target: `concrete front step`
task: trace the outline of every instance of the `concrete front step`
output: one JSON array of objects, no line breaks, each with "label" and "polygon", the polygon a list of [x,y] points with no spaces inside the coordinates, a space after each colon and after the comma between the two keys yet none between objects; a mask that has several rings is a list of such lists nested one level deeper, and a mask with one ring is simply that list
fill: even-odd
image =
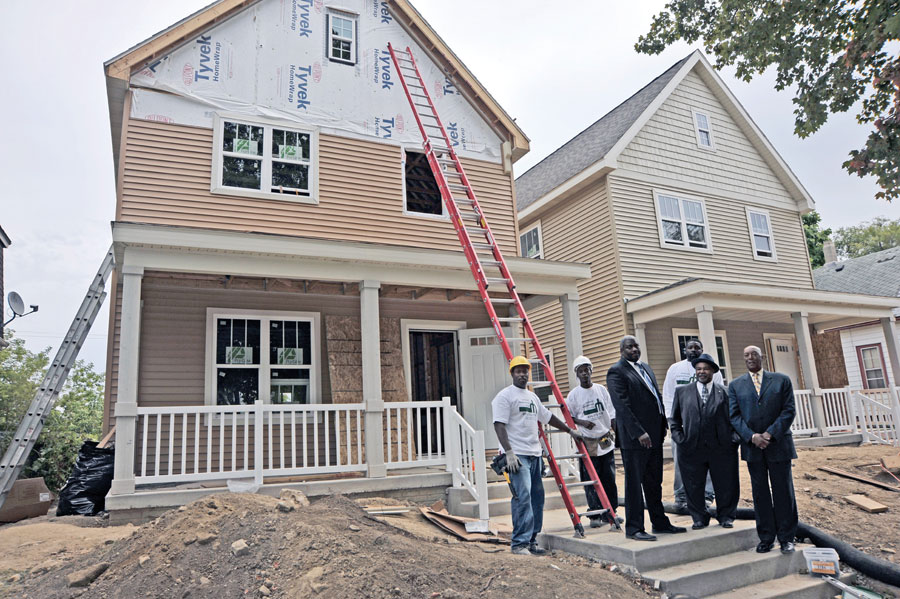
[{"label": "concrete front step", "polygon": [[805,560],[801,551],[804,546],[798,544],[796,552],[786,555],[779,552],[777,544],[773,550],[765,554],[756,553],[754,549],[735,552],[658,569],[640,572],[644,578],[659,583],[659,588],[670,594],[681,593],[697,597],[707,597],[714,594],[768,581],[774,585],[777,579],[798,573],[800,569],[805,567]]},{"label": "concrete front step", "polygon": [[[450,487],[447,492],[447,509],[452,514],[465,517],[478,517],[477,504],[465,488]],[[510,501],[511,493],[508,485],[505,481],[488,483],[489,512],[491,516],[505,515],[510,513]],[[545,491],[545,510],[565,508],[555,481],[552,477],[543,478],[543,484]],[[569,490],[577,507],[586,505],[585,494],[581,487]],[[566,477],[566,483],[574,482],[578,479],[573,477]]]},{"label": "concrete front step", "polygon": [[590,558],[632,566],[640,572],[652,569],[656,570],[690,561],[701,560],[754,548],[758,541],[754,523],[750,521],[737,520],[733,529],[726,529],[714,524],[699,531],[689,530],[682,534],[660,534],[656,542],[637,541],[628,539],[621,533],[608,532],[608,526],[601,529],[587,529],[585,539],[574,538],[570,532],[561,533],[544,533],[538,538],[541,545],[551,549],[560,550]]},{"label": "concrete front step", "polygon": [[[734,589],[707,597],[707,599],[831,599],[840,593],[837,589],[820,578],[801,574],[791,574],[787,576]],[[841,580],[849,584],[853,581],[855,575],[849,574],[841,575]]]}]

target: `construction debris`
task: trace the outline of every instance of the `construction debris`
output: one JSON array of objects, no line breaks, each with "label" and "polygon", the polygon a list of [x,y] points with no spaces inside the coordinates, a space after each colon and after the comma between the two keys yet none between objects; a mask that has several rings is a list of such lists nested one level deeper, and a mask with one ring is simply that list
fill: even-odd
[{"label": "construction debris", "polygon": [[900,492],[900,487],[892,485],[867,477],[856,474],[848,471],[835,468],[819,466],[818,470],[824,471],[833,474],[889,490],[896,492]]},{"label": "construction debris", "polygon": [[881,464],[884,469],[889,470],[900,472],[900,454],[894,455],[882,457],[880,461]]},{"label": "construction debris", "polygon": [[862,509],[870,513],[880,513],[888,511],[888,507],[863,495],[855,494],[844,497],[845,501]]},{"label": "construction debris", "polygon": [[466,522],[478,522],[478,519],[467,518],[451,515],[445,510],[437,511],[431,508],[421,507],[420,510],[425,518],[443,530],[465,541],[509,544],[512,531],[510,527],[495,524],[491,525],[488,533],[466,532]]}]

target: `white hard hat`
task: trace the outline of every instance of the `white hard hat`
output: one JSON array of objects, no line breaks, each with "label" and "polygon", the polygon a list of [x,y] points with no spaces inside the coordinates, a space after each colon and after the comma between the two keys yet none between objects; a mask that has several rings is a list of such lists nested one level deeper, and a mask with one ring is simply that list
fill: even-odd
[{"label": "white hard hat", "polygon": [[575,360],[573,364],[573,370],[577,371],[578,367],[584,365],[588,365],[592,372],[593,368],[591,361],[587,357],[583,356],[578,356]]}]

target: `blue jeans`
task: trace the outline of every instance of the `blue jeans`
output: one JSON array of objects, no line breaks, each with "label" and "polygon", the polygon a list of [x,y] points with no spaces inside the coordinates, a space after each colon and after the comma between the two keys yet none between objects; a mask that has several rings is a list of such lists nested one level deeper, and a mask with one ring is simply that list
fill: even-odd
[{"label": "blue jeans", "polygon": [[541,475],[542,465],[542,460],[540,456],[518,456],[522,465],[518,472],[514,474],[510,473],[510,480],[516,496],[511,499],[511,510],[513,526],[513,532],[511,546],[514,549],[518,547],[528,547],[536,542],[536,535],[541,531],[543,518],[544,496],[544,489]]},{"label": "blue jeans", "polygon": [[[679,466],[678,467],[677,444],[673,442],[671,443],[674,471],[674,494],[676,503],[686,503],[687,499]],[[715,495],[711,477],[708,472],[705,487],[705,498],[710,501],[714,499]]]}]

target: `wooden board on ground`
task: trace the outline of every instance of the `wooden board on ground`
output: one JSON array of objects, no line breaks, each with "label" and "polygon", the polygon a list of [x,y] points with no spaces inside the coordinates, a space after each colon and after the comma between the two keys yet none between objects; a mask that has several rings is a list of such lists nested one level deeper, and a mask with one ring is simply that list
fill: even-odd
[{"label": "wooden board on ground", "polygon": [[435,511],[429,508],[421,507],[420,510],[425,518],[443,530],[465,541],[476,541],[492,543],[509,544],[510,540],[499,535],[505,533],[508,537],[512,530],[502,530],[510,527],[500,527],[495,524],[491,525],[491,533],[470,533],[466,531],[465,523],[478,521],[476,519],[453,516],[448,513]]},{"label": "wooden board on ground", "polygon": [[896,492],[900,492],[900,488],[895,485],[891,485],[868,477],[863,476],[847,471],[835,468],[819,466],[818,470],[824,471],[829,473],[848,478],[889,490]]},{"label": "wooden board on ground", "polygon": [[887,511],[888,507],[863,495],[856,494],[843,497],[845,501],[862,509],[870,513],[881,513]]},{"label": "wooden board on ground", "polygon": [[886,469],[900,472],[900,454],[896,455],[888,456],[881,458],[881,465]]}]

